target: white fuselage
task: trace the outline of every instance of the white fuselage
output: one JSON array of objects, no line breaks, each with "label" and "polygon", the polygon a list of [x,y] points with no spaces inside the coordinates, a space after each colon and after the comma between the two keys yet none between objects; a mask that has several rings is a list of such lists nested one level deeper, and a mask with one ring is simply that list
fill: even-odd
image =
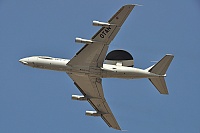
[{"label": "white fuselage", "polygon": [[82,75],[87,75],[95,76],[103,78],[123,78],[127,79],[140,78],[150,78],[162,76],[152,73],[151,73],[146,70],[139,69],[137,68],[121,66],[107,64],[103,64],[103,67],[99,68],[100,67],[88,67],[80,66],[73,67],[68,65],[68,62],[71,61],[67,59],[55,58],[44,56],[32,56],[34,57],[29,57],[18,60],[25,65],[32,66],[30,67],[45,69],[49,70],[62,71],[68,73],[73,73],[81,76]]}]

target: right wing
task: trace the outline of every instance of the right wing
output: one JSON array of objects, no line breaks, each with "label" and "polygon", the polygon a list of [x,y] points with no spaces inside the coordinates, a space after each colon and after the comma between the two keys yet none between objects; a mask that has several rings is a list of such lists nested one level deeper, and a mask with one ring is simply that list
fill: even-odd
[{"label": "right wing", "polygon": [[89,76],[90,75],[85,75],[81,76],[69,73],[69,77],[73,80],[75,85],[84,96],[85,97],[87,97],[87,100],[91,105],[97,112],[105,122],[108,126],[118,130],[121,130],[120,126],[118,124],[110,108],[107,103],[105,97],[104,99],[104,95],[102,87],[102,82],[101,78]]},{"label": "right wing", "polygon": [[110,24],[112,24],[108,27],[102,27],[90,40],[98,43],[89,44],[85,44],[85,45],[82,49],[78,51],[74,57],[72,58],[68,64],[69,66],[76,67],[82,66],[89,69],[88,67],[91,66],[98,67],[102,67],[108,48],[108,47],[110,43],[114,38],[120,29],[122,25],[134,7],[136,5],[124,5],[126,6],[122,6],[111,18],[108,22]]}]

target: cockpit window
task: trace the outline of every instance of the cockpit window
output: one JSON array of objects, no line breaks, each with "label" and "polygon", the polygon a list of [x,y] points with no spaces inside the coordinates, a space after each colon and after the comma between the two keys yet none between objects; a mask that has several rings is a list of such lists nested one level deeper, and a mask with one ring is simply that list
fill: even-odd
[{"label": "cockpit window", "polygon": [[52,57],[44,56],[39,56],[39,58],[44,59],[52,59]]}]

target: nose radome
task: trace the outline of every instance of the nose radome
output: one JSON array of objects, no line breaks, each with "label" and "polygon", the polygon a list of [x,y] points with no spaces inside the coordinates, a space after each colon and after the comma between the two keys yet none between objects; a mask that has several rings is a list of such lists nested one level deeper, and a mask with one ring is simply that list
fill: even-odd
[{"label": "nose radome", "polygon": [[28,62],[26,60],[28,59],[24,58],[23,58],[18,61],[25,65],[28,65]]}]

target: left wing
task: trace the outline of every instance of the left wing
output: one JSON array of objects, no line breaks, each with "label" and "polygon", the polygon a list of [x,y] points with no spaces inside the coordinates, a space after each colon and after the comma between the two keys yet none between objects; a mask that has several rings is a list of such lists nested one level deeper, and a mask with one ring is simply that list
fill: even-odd
[{"label": "left wing", "polygon": [[82,76],[73,74],[68,74],[73,81],[76,86],[84,96],[85,98],[86,96],[87,100],[91,105],[97,112],[98,116],[101,116],[102,118],[108,126],[118,130],[122,130],[121,129],[118,124],[113,114],[104,97],[104,95],[102,87],[102,82],[101,78],[95,77],[94,77],[87,75]]},{"label": "left wing", "polygon": [[98,67],[102,67],[108,48],[108,47],[110,43],[114,38],[120,29],[122,25],[134,7],[136,5],[127,5],[123,6],[112,16],[108,22],[109,25],[110,23],[110,26],[104,26],[90,39],[95,43],[91,44],[85,44],[85,46],[80,50],[76,54],[70,61],[68,64],[69,65],[75,67],[84,66],[85,68],[91,66]]}]

